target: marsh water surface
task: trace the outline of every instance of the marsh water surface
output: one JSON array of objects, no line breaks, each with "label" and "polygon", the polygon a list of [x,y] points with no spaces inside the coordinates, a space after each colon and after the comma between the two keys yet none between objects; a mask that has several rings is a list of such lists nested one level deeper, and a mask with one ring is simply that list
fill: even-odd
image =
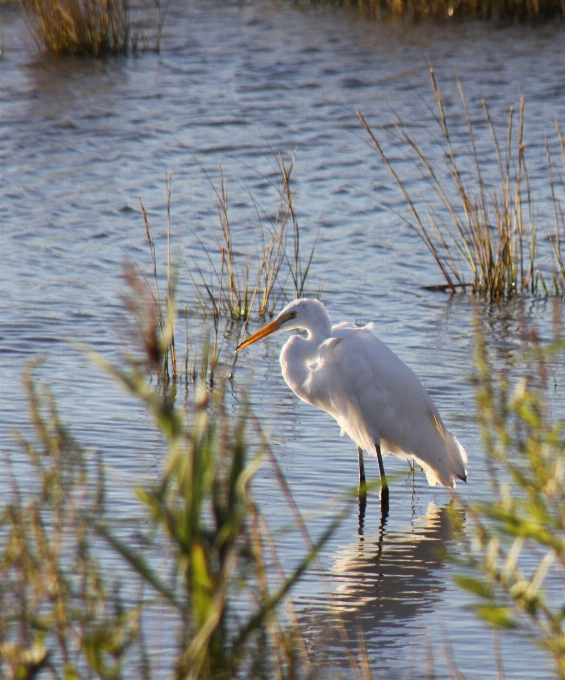
[{"label": "marsh water surface", "polygon": [[[386,125],[394,113],[435,136],[428,68],[434,65],[448,108],[457,106],[456,76],[461,76],[473,115],[479,117],[482,97],[489,102],[493,117],[504,126],[508,108],[525,95],[532,183],[544,186],[544,133],[551,134],[554,117],[565,122],[565,43],[561,26],[499,27],[483,24],[369,23],[335,10],[301,10],[269,3],[172,2],[159,54],[119,59],[57,59],[36,53],[20,13],[11,6],[0,6],[0,357],[0,448],[12,454],[16,466],[25,464],[13,438],[13,428],[30,431],[21,379],[27,361],[40,354],[47,358],[38,371],[52,384],[63,417],[86,447],[103,455],[110,472],[108,493],[118,515],[126,517],[139,512],[132,488],[159,473],[162,450],[144,412],[86,360],[74,342],[85,343],[115,360],[127,338],[124,325],[122,264],[126,258],[151,271],[139,198],[146,204],[160,255],[165,258],[166,172],[173,172],[172,215],[174,249],[180,265],[179,308],[190,307],[189,326],[195,333],[202,326],[188,270],[194,260],[207,267],[201,242],[213,242],[218,226],[214,194],[204,170],[217,180],[220,162],[228,184],[232,219],[243,249],[253,242],[254,199],[271,213],[276,208],[274,150],[295,156],[294,197],[305,251],[318,239],[310,281],[313,292],[319,289],[334,321],[375,322],[377,334],[416,371],[429,390],[449,427],[470,453],[469,482],[457,488],[467,499],[479,499],[489,492],[470,378],[473,371],[473,304],[464,294],[451,297],[421,288],[443,281],[422,242],[401,217],[404,206],[387,170],[372,150],[355,114],[356,106],[376,125]],[[455,567],[443,559],[441,548],[459,550],[446,518],[449,493],[428,486],[422,472],[411,473],[406,464],[387,457],[387,471],[400,473],[392,485],[390,515],[382,527],[377,493],[371,493],[361,534],[355,509],[325,547],[320,562],[294,590],[294,600],[313,656],[331,677],[339,670],[349,674],[348,652],[356,650],[359,633],[363,634],[376,678],[423,678],[433,653],[436,677],[453,677],[452,662],[469,678],[493,678],[496,663],[493,633],[477,621],[451,579]],[[356,449],[329,417],[293,398],[281,377],[277,357],[283,339],[275,335],[241,355],[233,390],[252,384],[251,401],[314,536],[328,520],[320,507],[357,483]],[[551,305],[544,300],[479,307],[489,329],[487,339],[500,365],[519,368],[522,323],[536,324],[547,337],[551,327]],[[292,565],[305,550],[297,532],[287,531],[291,516],[267,469],[256,480],[256,494],[275,529],[285,564]],[[544,657],[517,637],[502,639],[502,658],[508,678],[550,677]],[[165,652],[171,642],[162,628],[154,640]],[[368,461],[368,474],[378,476],[376,461]]]}]

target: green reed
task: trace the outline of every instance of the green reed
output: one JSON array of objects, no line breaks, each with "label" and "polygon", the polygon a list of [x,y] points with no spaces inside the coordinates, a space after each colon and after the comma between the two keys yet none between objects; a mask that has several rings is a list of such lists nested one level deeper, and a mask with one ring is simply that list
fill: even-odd
[{"label": "green reed", "polygon": [[542,648],[553,658],[557,677],[565,678],[565,546],[563,539],[565,532],[565,420],[554,417],[551,402],[556,396],[552,374],[563,360],[565,344],[559,336],[542,348],[535,331],[523,332],[530,348],[523,377],[513,380],[505,373],[494,370],[479,322],[477,322],[476,344],[477,388],[477,406],[482,438],[486,450],[490,487],[489,501],[464,504],[468,523],[472,528],[466,551],[465,569],[457,578],[458,584],[473,595],[477,615],[497,629],[507,629],[527,634],[522,638]]},{"label": "green reed", "polygon": [[25,12],[26,20],[32,36],[39,48],[47,52],[58,54],[103,56],[111,54],[118,55],[150,49],[159,51],[161,32],[167,12],[161,10],[160,1],[153,7],[130,4],[130,0],[19,0]]},{"label": "green reed", "polygon": [[0,676],[10,680],[44,677],[84,677],[84,671],[101,678],[122,677],[124,659],[133,651],[142,667],[146,658],[140,631],[140,599],[134,596],[129,604],[125,602],[119,580],[105,570],[98,557],[100,540],[92,529],[93,518],[103,516],[106,510],[104,477],[100,461],[89,461],[85,452],[62,423],[50,392],[40,388],[32,376],[33,365],[25,377],[36,441],[19,438],[22,449],[27,455],[30,471],[23,475],[9,463],[5,466],[11,479],[11,493],[3,499],[0,514]]},{"label": "green reed", "polygon": [[[445,285],[433,287],[454,291],[467,287],[478,295],[491,299],[507,298],[517,294],[563,295],[565,291],[564,261],[561,251],[565,226],[559,196],[565,189],[562,178],[555,172],[549,147],[547,143],[548,184],[551,188],[554,217],[553,233],[537,225],[535,205],[526,159],[526,143],[524,137],[525,100],[521,96],[518,114],[510,108],[504,139],[500,139],[486,103],[482,103],[485,123],[490,133],[490,146],[486,148],[477,144],[476,124],[472,120],[460,82],[459,91],[467,128],[464,153],[457,149],[433,70],[430,70],[437,112],[436,120],[440,130],[440,139],[434,142],[438,154],[432,155],[401,120],[393,123],[395,137],[430,190],[429,195],[437,199],[436,205],[422,204],[408,188],[408,184],[384,151],[380,140],[359,111],[359,116],[377,151],[389,169],[406,202],[410,215],[408,222],[422,238],[438,265],[445,280]],[[545,274],[541,271],[538,239],[548,235],[552,245],[553,264]],[[496,159],[496,173],[492,167],[492,160]],[[562,142],[561,155],[565,167]]]}]

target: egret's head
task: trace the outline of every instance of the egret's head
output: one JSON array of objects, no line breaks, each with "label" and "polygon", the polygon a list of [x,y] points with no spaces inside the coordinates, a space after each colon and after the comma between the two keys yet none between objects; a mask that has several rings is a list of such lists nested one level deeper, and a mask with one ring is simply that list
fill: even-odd
[{"label": "egret's head", "polygon": [[249,337],[236,348],[237,351],[279,330],[292,330],[303,329],[311,331],[322,322],[324,328],[329,325],[331,330],[328,313],[322,303],[318,301],[304,298],[296,300],[287,305],[275,319],[260,330]]}]

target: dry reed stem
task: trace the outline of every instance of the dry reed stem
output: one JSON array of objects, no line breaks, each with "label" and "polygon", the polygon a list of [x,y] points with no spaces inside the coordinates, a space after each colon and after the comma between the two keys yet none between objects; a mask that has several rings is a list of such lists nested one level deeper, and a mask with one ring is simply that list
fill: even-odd
[{"label": "dry reed stem", "polygon": [[[148,216],[143,201],[140,201],[146,236],[153,269],[153,289],[144,275],[145,283],[153,301],[157,316],[160,348],[161,365],[158,372],[159,376],[166,382],[177,379],[177,364],[175,344],[175,332],[176,310],[174,305],[176,285],[176,273],[171,264],[171,215],[172,173],[167,173],[167,294],[163,297],[160,292],[156,249]],[[136,318],[138,314],[142,317],[149,305],[129,304],[130,309]],[[129,279],[130,289],[134,287],[132,282],[135,272],[126,270],[126,275]],[[144,324],[143,320],[137,324]]]}]

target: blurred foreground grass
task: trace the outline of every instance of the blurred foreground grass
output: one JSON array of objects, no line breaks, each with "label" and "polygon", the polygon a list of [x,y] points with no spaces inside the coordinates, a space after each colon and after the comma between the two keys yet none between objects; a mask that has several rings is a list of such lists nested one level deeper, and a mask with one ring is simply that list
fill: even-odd
[{"label": "blurred foreground grass", "polygon": [[463,503],[469,529],[466,556],[457,583],[472,594],[477,615],[495,628],[522,634],[522,639],[545,650],[554,661],[555,677],[565,678],[565,419],[555,416],[555,411],[563,413],[561,402],[562,367],[565,348],[559,309],[556,305],[555,312],[557,322],[553,340],[542,345],[535,329],[524,329],[525,366],[520,376],[513,376],[504,371],[495,371],[482,328],[482,322],[478,318],[476,335],[477,407],[491,485],[489,500],[479,503]]},{"label": "blurred foreground grass", "polygon": [[[347,512],[347,502],[314,544],[306,536],[303,557],[290,572],[283,572],[266,522],[250,488],[267,445],[259,429],[250,438],[248,429],[257,425],[243,398],[237,412],[225,405],[225,377],[217,377],[213,388],[198,380],[187,408],[175,405],[174,382],[156,378],[161,366],[147,340],[140,336],[138,351],[126,353],[119,369],[94,353],[91,357],[146,408],[164,441],[163,469],[156,479],[138,489],[139,518],[125,524],[113,517],[102,459],[86,453],[64,426],[49,391],[34,378],[34,364],[24,376],[35,437],[18,437],[28,463],[6,466],[12,489],[0,513],[0,677],[16,680],[38,677],[73,678],[310,678],[320,671],[310,663],[304,632],[294,616],[288,594]],[[466,553],[454,557],[460,561],[458,584],[476,598],[476,613],[494,627],[527,632],[529,641],[544,648],[555,661],[556,678],[565,675],[565,483],[565,421],[552,417],[551,399],[565,347],[557,322],[555,340],[542,346],[534,331],[523,331],[530,346],[528,367],[519,378],[494,372],[479,319],[477,323],[477,405],[492,485],[490,499],[480,504],[456,498],[466,517]],[[370,664],[362,645],[351,661],[357,678],[371,678]],[[145,323],[162,349],[170,342],[152,311]],[[165,662],[156,646],[155,620],[169,644]],[[279,468],[274,469],[280,495],[293,503]]]},{"label": "blurred foreground grass", "polygon": [[[169,338],[159,330],[156,314],[150,308],[145,324],[147,335],[160,344],[160,353],[139,338],[140,352],[126,355],[120,369],[94,353],[90,355],[146,408],[165,442],[164,467],[158,478],[137,491],[144,519],[126,530],[114,521],[106,496],[106,476],[101,458],[88,456],[63,425],[50,392],[36,382],[31,365],[25,379],[36,438],[19,440],[27,456],[27,473],[9,465],[13,491],[3,505],[0,520],[0,676],[19,680],[43,675],[62,678],[156,677],[153,665],[152,612],[157,604],[175,652],[168,661],[173,678],[308,678],[310,665],[296,624],[281,621],[276,610],[343,517],[340,511],[315,543],[306,541],[303,557],[290,573],[268,567],[278,562],[269,531],[254,500],[250,484],[260,464],[263,440],[259,431],[252,444],[247,432],[250,420],[245,401],[236,414],[227,416],[224,380],[217,380],[213,390],[199,381],[188,409],[177,408],[168,382],[147,378],[148,368],[155,372],[161,364],[154,359],[169,345]],[[278,469],[283,495],[288,491]]]}]

